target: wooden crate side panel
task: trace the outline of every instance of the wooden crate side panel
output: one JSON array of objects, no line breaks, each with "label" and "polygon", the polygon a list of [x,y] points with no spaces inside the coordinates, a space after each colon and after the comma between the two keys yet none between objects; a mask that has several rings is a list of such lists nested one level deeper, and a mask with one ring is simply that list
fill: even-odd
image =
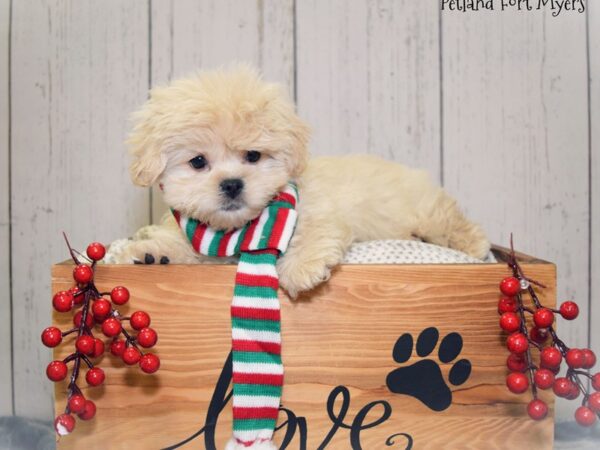
[{"label": "wooden crate side panel", "polygon": [[[308,422],[308,448],[317,448],[333,426],[327,412],[327,401],[337,386],[344,386],[349,396],[349,409],[343,423],[351,424],[360,410],[372,402],[379,402],[368,415],[367,423],[381,416],[389,406],[389,417],[377,427],[359,432],[362,448],[382,448],[387,437],[400,432],[411,434],[417,448],[439,448],[443,445],[465,448],[519,446],[526,445],[530,448],[551,448],[553,428],[551,419],[537,424],[523,419],[527,397],[509,394],[504,385],[506,352],[498,325],[496,309],[498,280],[509,272],[503,264],[474,266],[344,266],[335,272],[329,283],[317,290],[312,298],[293,302],[282,295],[283,354],[286,376],[283,406]],[[129,285],[133,298],[123,312],[143,309],[149,312],[160,335],[157,350],[162,360],[161,370],[156,376],[146,376],[106,355],[100,364],[107,370],[107,382],[103,388],[85,389],[85,394],[98,401],[98,416],[94,422],[78,423],[78,432],[61,440],[61,448],[73,448],[77,445],[94,448],[99,442],[126,449],[131,426],[135,427],[153,447],[173,444],[197,431],[203,426],[208,405],[230,348],[229,310],[235,266],[178,266],[162,267],[140,266],[105,266],[98,269],[99,289],[108,289],[117,284]],[[412,351],[407,362],[397,364],[392,358],[393,345],[402,334],[409,333],[416,338],[427,327],[437,327],[441,338],[428,359],[438,363],[438,351],[444,336],[457,331],[463,339],[462,352],[447,364],[439,364],[440,372],[430,380],[433,387],[448,379],[450,369],[457,360],[468,359],[473,367],[471,377],[453,389],[453,404],[445,411],[435,412],[413,397],[391,393],[386,385],[387,375],[423,360]],[[542,295],[543,303],[553,305],[555,268],[548,264],[524,265],[527,274],[549,285]],[[221,448],[230,433],[230,404],[217,419],[217,448]],[[54,290],[69,284],[70,266],[54,266]],[[350,432],[342,429],[335,433],[328,448],[349,448]],[[57,385],[57,411],[64,406],[64,386]],[[66,326],[69,316],[57,315],[56,322]],[[343,394],[339,393],[334,411],[339,411]],[[56,357],[64,357],[66,348],[58,347]],[[201,440],[195,440],[188,448],[202,447]],[[290,448],[299,445],[299,430]],[[406,370],[397,376],[406,376]]]}]

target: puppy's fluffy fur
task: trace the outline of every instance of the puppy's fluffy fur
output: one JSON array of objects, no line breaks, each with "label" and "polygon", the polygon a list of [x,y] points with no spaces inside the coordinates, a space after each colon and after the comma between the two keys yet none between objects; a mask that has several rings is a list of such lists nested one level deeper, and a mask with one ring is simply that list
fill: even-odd
[{"label": "puppy's fluffy fur", "polygon": [[[489,251],[489,243],[479,226],[467,220],[449,195],[430,181],[426,173],[370,156],[325,157],[308,160],[309,127],[296,115],[293,106],[279,86],[262,81],[257,72],[246,66],[232,69],[207,72],[152,90],[150,99],[134,117],[136,124],[129,141],[133,161],[130,172],[134,182],[142,187],[161,182],[166,203],[171,207],[219,229],[238,228],[257,216],[273,196],[292,178],[298,182],[300,199],[298,207],[299,217],[296,230],[287,252],[279,259],[277,267],[281,285],[292,298],[329,278],[332,269],[341,262],[346,251],[353,242],[380,239],[419,239],[460,250],[480,259]],[[116,263],[130,263],[148,253],[158,258],[166,255],[172,263],[225,262],[197,255],[170,215],[161,225],[144,228],[130,241],[110,253]],[[233,200],[224,195],[219,184],[226,179],[240,179],[245,184],[241,194]],[[208,164],[203,169],[194,169],[188,161],[201,154]],[[246,160],[248,150],[261,152],[261,157],[256,163]]]}]

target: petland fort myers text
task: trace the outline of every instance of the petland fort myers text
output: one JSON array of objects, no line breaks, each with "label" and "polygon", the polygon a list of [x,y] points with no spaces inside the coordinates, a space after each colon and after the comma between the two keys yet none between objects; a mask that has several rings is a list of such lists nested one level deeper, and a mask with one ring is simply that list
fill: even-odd
[{"label": "petland fort myers text", "polygon": [[546,9],[551,10],[554,17],[569,12],[584,13],[586,8],[585,0],[441,0],[441,9],[447,11],[473,12],[480,11],[521,11],[526,12]]}]

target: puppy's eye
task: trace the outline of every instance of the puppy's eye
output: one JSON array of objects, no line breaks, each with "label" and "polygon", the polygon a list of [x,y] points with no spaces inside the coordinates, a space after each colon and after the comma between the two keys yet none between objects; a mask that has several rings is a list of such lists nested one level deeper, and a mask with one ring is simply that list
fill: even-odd
[{"label": "puppy's eye", "polygon": [[249,163],[254,163],[258,162],[261,157],[261,153],[259,151],[251,150],[246,152],[246,156],[245,157],[246,161],[251,162]]},{"label": "puppy's eye", "polygon": [[195,169],[202,169],[206,167],[207,163],[207,161],[204,156],[200,155],[195,157],[188,161],[191,166]]}]

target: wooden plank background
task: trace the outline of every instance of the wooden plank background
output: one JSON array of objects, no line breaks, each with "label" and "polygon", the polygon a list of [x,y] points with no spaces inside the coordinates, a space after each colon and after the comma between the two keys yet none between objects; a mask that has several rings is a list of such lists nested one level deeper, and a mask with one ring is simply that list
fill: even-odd
[{"label": "wooden plank background", "polygon": [[591,217],[590,224],[591,239],[590,246],[591,250],[590,255],[590,324],[589,328],[591,345],[595,348],[600,348],[600,298],[600,5],[595,1],[588,9],[588,50],[590,82],[589,87],[589,93],[590,121],[589,125],[590,139],[590,206]]},{"label": "wooden plank background", "polygon": [[9,38],[10,0],[0,0],[0,60],[2,64],[0,72],[0,249],[0,310],[0,416],[13,413],[12,396],[12,367],[11,334],[10,274],[10,260],[9,256],[10,238],[9,185],[10,176],[9,159]]},{"label": "wooden plank background", "polygon": [[[42,418],[51,417],[51,388],[42,375],[50,354],[39,345],[39,332],[50,320],[49,265],[66,257],[59,231],[66,230],[79,248],[92,239],[107,241],[129,235],[165,210],[158,194],[132,187],[127,174],[127,158],[122,142],[128,128],[127,115],[145,100],[148,88],[197,69],[242,60],[259,66],[268,78],[285,84],[314,131],[311,147],[314,155],[367,152],[429,170],[433,179],[444,185],[488,232],[493,242],[506,245],[509,231],[515,231],[518,248],[558,264],[558,299],[573,297],[582,305],[582,317],[575,325],[559,324],[573,345],[585,346],[591,341],[600,349],[600,331],[586,324],[600,322],[600,7],[590,1],[585,14],[566,12],[552,18],[550,11],[477,13],[439,12],[439,1],[297,0],[214,0],[54,1],[21,2],[1,0],[0,151],[0,326],[5,334],[11,327],[7,320],[12,302],[12,348],[8,336],[0,335],[1,386],[13,386],[16,414]],[[11,413],[11,392],[0,391],[0,413]],[[572,411],[561,402],[557,403],[558,419],[569,419]],[[7,275],[12,267],[11,289]],[[9,222],[12,226],[9,255]]]}]

